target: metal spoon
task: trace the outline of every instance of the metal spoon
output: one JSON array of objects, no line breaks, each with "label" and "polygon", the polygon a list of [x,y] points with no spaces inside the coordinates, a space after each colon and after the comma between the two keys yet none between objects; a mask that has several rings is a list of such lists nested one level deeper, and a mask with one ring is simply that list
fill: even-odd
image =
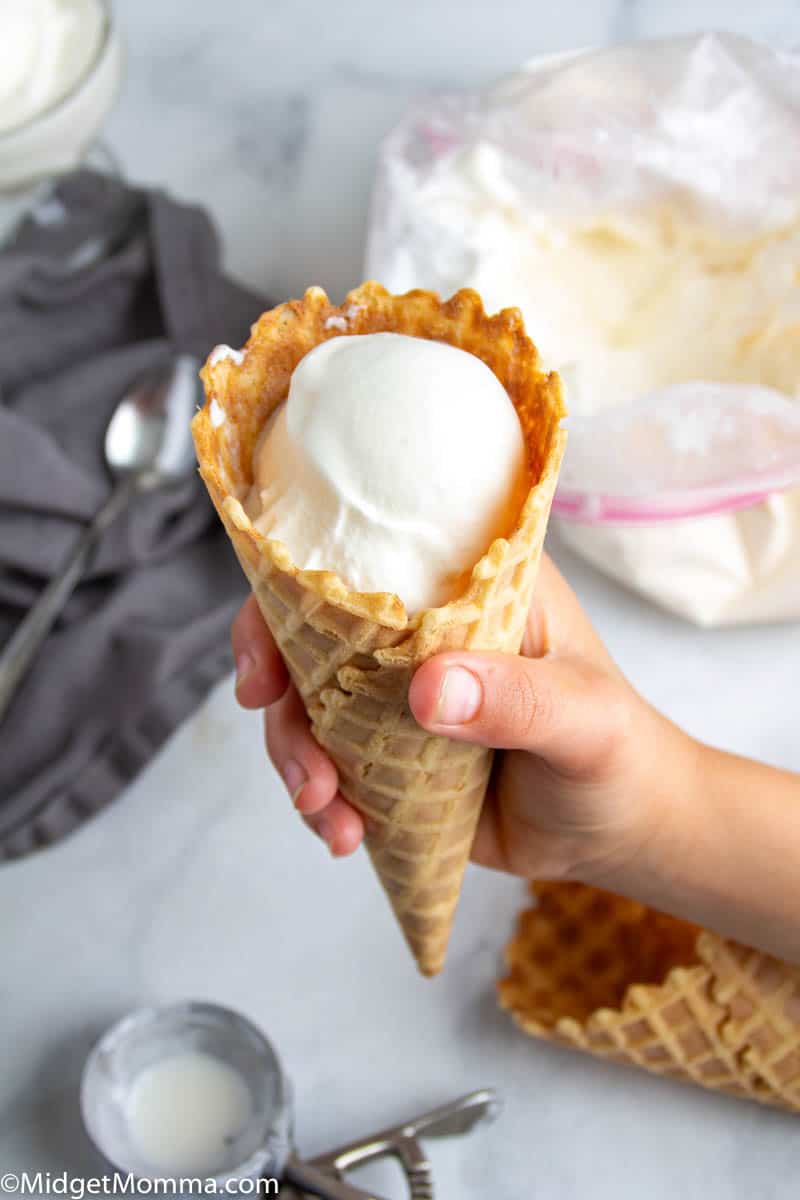
[{"label": "metal spoon", "polygon": [[60,568],[3,649],[0,658],[0,721],[4,716],[24,675],[86,568],[102,535],[125,509],[135,493],[182,482],[196,463],[189,425],[199,400],[198,361],[184,354],[176,358],[167,369],[142,379],[118,404],[107,427],[104,446],[106,463],[116,486],[83,534],[79,537]]}]

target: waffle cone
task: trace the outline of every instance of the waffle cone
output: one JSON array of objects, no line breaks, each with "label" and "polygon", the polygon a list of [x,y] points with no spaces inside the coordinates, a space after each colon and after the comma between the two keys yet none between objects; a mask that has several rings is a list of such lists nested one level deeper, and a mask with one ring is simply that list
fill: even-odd
[{"label": "waffle cone", "polygon": [[509,972],[498,986],[499,1000],[525,1032],[612,1060],[737,1096],[800,1112],[800,969],[623,898],[581,884],[549,883],[533,885],[538,904],[522,912],[515,937],[506,950]]},{"label": "waffle cone", "polygon": [[[487,317],[477,294],[465,289],[443,303],[434,293],[418,291],[395,297],[373,282],[352,291],[340,307],[333,306],[319,287],[260,316],[239,362],[212,354],[201,373],[208,399],[192,423],[201,474],[308,712],[315,737],[337,764],[342,792],[366,817],[368,852],[422,973],[432,975],[441,970],[459,893],[491,767],[490,751],[425,733],[413,720],[406,699],[414,668],[437,651],[461,648],[517,651],[521,643],[565,439],[560,423],[565,411],[558,377],[541,371],[536,350],[526,335],[517,309]],[[307,351],[329,337],[390,331],[448,342],[481,357],[505,386],[517,409],[527,446],[531,488],[512,533],[494,542],[464,580],[462,593],[448,605],[409,616],[396,594],[352,592],[333,572],[298,570],[282,543],[266,538],[251,523],[241,505],[252,483],[252,449],[269,416],[286,397],[292,372]]]}]

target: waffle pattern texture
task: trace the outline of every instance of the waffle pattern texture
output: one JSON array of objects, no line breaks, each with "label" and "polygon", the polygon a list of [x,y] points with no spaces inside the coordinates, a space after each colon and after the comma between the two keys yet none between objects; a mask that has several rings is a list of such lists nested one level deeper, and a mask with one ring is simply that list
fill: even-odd
[{"label": "waffle pattern texture", "polygon": [[[342,793],[366,816],[368,852],[422,973],[433,976],[442,967],[463,876],[491,768],[490,751],[428,734],[415,723],[406,702],[411,675],[421,661],[442,650],[468,648],[517,652],[522,640],[565,439],[561,424],[565,411],[559,377],[544,372],[516,308],[488,317],[476,292],[464,289],[445,302],[432,292],[414,291],[397,297],[371,281],[352,291],[337,308],[319,287],[260,316],[239,362],[212,356],[202,371],[207,400],[192,422],[201,474],[306,707],[315,736],[337,765]],[[446,605],[409,616],[396,594],[351,592],[337,574],[297,569],[282,543],[265,537],[251,524],[242,505],[251,485],[253,448],[270,415],[286,398],[292,371],[307,352],[327,338],[390,331],[447,342],[481,357],[505,386],[520,418],[528,453],[530,489],[512,534],[494,541],[464,580],[463,593]]]},{"label": "waffle pattern texture", "polygon": [[500,1001],[524,1032],[656,1073],[794,1111],[800,1111],[800,969],[624,898],[578,883],[533,884],[537,904],[521,913],[516,934],[505,952],[509,971],[498,987]]}]

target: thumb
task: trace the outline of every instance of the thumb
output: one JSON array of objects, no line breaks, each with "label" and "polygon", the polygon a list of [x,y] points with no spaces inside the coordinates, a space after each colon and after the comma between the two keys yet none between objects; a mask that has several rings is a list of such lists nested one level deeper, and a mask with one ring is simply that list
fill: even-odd
[{"label": "thumb", "polygon": [[556,770],[578,775],[595,768],[610,750],[626,723],[625,685],[615,673],[576,658],[554,655],[533,659],[511,654],[448,652],[429,659],[415,673],[409,691],[409,703],[416,721],[430,732],[495,748],[527,751],[547,760]]}]

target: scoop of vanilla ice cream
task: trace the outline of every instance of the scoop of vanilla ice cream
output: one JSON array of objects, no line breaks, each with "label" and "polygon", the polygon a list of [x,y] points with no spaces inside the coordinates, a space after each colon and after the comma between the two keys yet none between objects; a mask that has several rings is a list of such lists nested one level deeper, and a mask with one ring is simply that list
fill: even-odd
[{"label": "scoop of vanilla ice cream", "polygon": [[447,344],[391,333],[336,337],[315,347],[299,363],[292,376],[287,402],[276,412],[260,438],[254,454],[254,483],[246,506],[251,519],[264,534],[284,543],[298,568],[335,571],[353,591],[396,593],[410,613],[446,603],[457,594],[467,575],[495,538],[511,533],[528,490],[525,446],[518,417],[508,394],[490,369],[479,358]]}]

